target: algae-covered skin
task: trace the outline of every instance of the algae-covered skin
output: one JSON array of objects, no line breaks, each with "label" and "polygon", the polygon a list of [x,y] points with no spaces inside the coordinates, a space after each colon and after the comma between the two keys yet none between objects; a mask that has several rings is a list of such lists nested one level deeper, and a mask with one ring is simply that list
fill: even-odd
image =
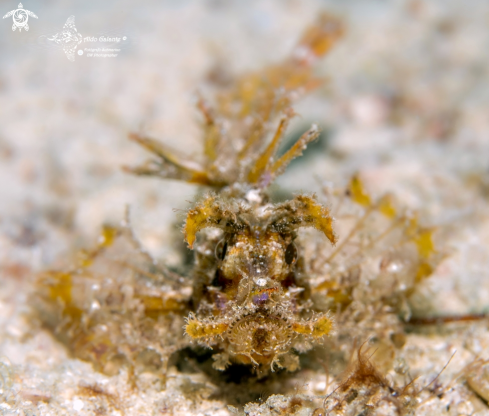
[{"label": "algae-covered skin", "polygon": [[[0,374],[0,405],[3,413],[64,414],[396,414],[487,414],[484,371],[489,339],[483,316],[487,303],[487,157],[484,81],[485,65],[478,46],[486,40],[484,3],[459,9],[455,2],[403,2],[381,6],[356,4],[331,6],[345,27],[342,39],[323,37],[314,28],[324,4],[312,1],[227,4],[213,2],[175,7],[149,3],[138,8],[138,17],[151,10],[145,27],[159,36],[143,36],[124,59],[101,65],[95,77],[88,62],[77,58],[76,67],[46,66],[33,78],[29,76],[39,58],[55,62],[44,50],[26,52],[2,38],[10,59],[2,57],[1,99],[8,117],[0,133],[1,175],[13,173],[2,190],[7,202],[1,207]],[[127,170],[181,180],[134,178],[117,170],[123,164]],[[156,155],[153,161],[134,169],[143,157],[134,140]],[[199,85],[195,113],[188,96]],[[204,136],[202,158],[193,150]],[[178,44],[151,41],[178,37]],[[127,82],[127,73],[145,74]],[[131,215],[123,215],[126,203],[132,206]],[[81,25],[85,15],[78,9],[77,22]],[[314,57],[332,49],[323,61]],[[51,9],[42,18],[56,19]],[[125,14],[108,13],[116,20]],[[185,239],[194,251],[185,251]]]},{"label": "algae-covered skin", "polygon": [[[169,357],[190,342],[213,349],[214,369],[233,371],[232,364],[246,365],[261,378],[279,369],[294,372],[300,368],[298,353],[305,353],[336,331],[329,344],[332,351],[341,345],[348,351],[354,351],[354,337],[375,336],[382,340],[398,330],[396,313],[410,319],[408,301],[416,286],[431,274],[442,258],[432,240],[433,230],[418,226],[417,215],[398,209],[390,195],[376,200],[369,195],[358,175],[353,176],[344,190],[335,190],[330,197],[331,210],[311,196],[300,195],[281,203],[272,203],[268,192],[269,184],[320,134],[316,125],[306,132],[280,157],[277,153],[289,123],[295,114],[291,106],[295,98],[321,84],[313,75],[312,66],[343,33],[342,25],[337,18],[323,14],[307,29],[290,56],[280,63],[238,79],[218,94],[216,107],[201,100],[199,105],[204,117],[204,156],[200,164],[185,156],[175,156],[173,151],[154,140],[135,135],[131,136],[156,157],[138,167],[125,169],[139,175],[181,180],[214,188],[216,192],[203,197],[187,214],[183,230],[185,242],[198,253],[188,279],[171,273],[146,254],[133,235],[127,222],[121,229],[105,227],[95,250],[81,253],[74,267],[40,274],[35,299],[44,324],[51,328],[78,358],[91,360],[96,368],[110,375],[126,364],[132,379],[140,360],[146,370],[146,361],[152,359],[165,380]],[[299,250],[296,245],[297,229],[313,226],[328,239],[334,249],[316,246],[315,264],[301,252],[317,244],[316,239],[298,239]],[[331,209],[335,214],[338,227],[345,227],[343,236],[336,236]],[[133,245],[132,249],[120,247],[123,235]],[[362,328],[353,333],[343,331],[353,323]],[[178,331],[185,314],[185,339]],[[368,325],[377,320],[383,332]],[[202,232],[210,227],[219,230],[210,234]],[[271,127],[279,119],[275,132]],[[360,312],[363,319],[354,318]],[[372,262],[380,265],[372,269]]]}]

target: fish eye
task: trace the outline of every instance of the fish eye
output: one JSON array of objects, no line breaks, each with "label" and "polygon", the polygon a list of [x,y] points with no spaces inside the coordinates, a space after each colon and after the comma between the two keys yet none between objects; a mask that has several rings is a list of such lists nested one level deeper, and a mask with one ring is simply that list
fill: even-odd
[{"label": "fish eye", "polygon": [[297,258],[297,249],[294,243],[290,243],[287,247],[285,251],[285,262],[289,265],[290,265],[294,264]]},{"label": "fish eye", "polygon": [[215,251],[215,256],[217,260],[223,261],[226,255],[228,245],[226,240],[222,238],[216,246]]}]

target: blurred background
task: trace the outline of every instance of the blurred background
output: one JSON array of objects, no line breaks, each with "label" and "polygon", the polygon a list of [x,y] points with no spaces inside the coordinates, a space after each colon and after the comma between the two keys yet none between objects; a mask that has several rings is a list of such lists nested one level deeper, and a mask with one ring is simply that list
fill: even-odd
[{"label": "blurred background", "polygon": [[[429,282],[439,313],[489,312],[489,82],[489,2],[484,0],[465,2],[453,0],[363,0],[159,1],[23,1],[23,7],[39,16],[29,18],[29,31],[12,31],[12,16],[0,21],[0,337],[0,354],[21,365],[29,361],[27,347],[19,345],[25,326],[21,320],[29,284],[35,272],[64,262],[73,248],[94,241],[103,222],[120,222],[127,204],[131,205],[134,228],[146,247],[173,267],[183,260],[179,246],[181,215],[172,210],[188,208],[196,193],[195,186],[169,181],[132,177],[122,172],[121,165],[134,165],[146,158],[145,152],[126,138],[130,131],[144,132],[189,155],[200,154],[199,118],[195,106],[196,92],[209,90],[208,86],[285,58],[304,28],[323,10],[338,15],[345,23],[346,35],[317,67],[317,73],[329,81],[295,107],[300,116],[290,127],[291,139],[316,122],[325,131],[319,141],[280,178],[278,185],[289,191],[320,191],[322,186],[344,183],[352,173],[359,172],[374,195],[390,191],[408,206],[419,211],[426,222],[450,229],[446,241],[451,255]],[[72,14],[79,33],[83,36],[127,36],[117,57],[103,58],[76,54],[72,63],[61,49],[40,40],[59,32]],[[0,1],[0,16],[17,8],[17,0]]]}]

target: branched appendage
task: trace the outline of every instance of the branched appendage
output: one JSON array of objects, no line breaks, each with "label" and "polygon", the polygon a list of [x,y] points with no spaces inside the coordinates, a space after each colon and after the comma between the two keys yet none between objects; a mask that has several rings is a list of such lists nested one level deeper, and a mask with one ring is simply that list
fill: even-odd
[{"label": "branched appendage", "polygon": [[215,337],[224,333],[227,329],[229,325],[225,323],[213,321],[208,319],[201,321],[197,319],[193,313],[190,313],[188,317],[185,320],[186,324],[184,328],[185,328],[185,333],[191,338],[195,340],[199,340],[200,342],[211,343]]},{"label": "branched appendage", "polygon": [[187,219],[185,223],[184,230],[185,240],[189,246],[189,248],[193,248],[197,232],[204,228],[212,227],[221,229],[227,232],[238,232],[246,227],[246,223],[243,217],[250,211],[247,207],[238,203],[233,204],[225,202],[216,195],[211,194],[195,207],[188,212]]},{"label": "branched appendage", "polygon": [[[54,332],[60,340],[68,346],[75,356],[92,362],[98,370],[108,374],[114,374],[125,364],[133,378],[130,383],[135,383],[134,375],[139,371],[157,371],[164,381],[168,356],[186,342],[171,335],[184,324],[184,316],[188,313],[190,289],[182,287],[181,279],[176,278],[175,274],[155,264],[149,256],[140,246],[126,220],[122,227],[105,226],[94,249],[81,251],[76,257],[73,267],[64,270],[43,272],[37,279],[34,302],[44,324]],[[155,367],[156,361],[161,364]]]},{"label": "branched appendage", "polygon": [[314,340],[321,338],[330,334],[334,326],[334,322],[330,314],[318,314],[311,319],[303,322],[295,322],[292,326],[293,331],[299,334],[307,335]]},{"label": "branched appendage", "polygon": [[299,195],[292,200],[279,205],[275,209],[275,217],[271,226],[277,230],[289,230],[301,227],[313,227],[324,233],[333,245],[337,243],[337,238],[334,233],[333,226],[333,220],[328,209],[316,202],[315,198],[303,195]]},{"label": "branched appendage", "polygon": [[[292,159],[300,155],[307,145],[319,136],[319,129],[315,126],[305,133],[287,153],[277,159],[276,155],[290,120],[295,114],[292,108],[293,101],[305,93],[317,88],[323,81],[314,77],[312,64],[319,58],[328,52],[343,32],[342,24],[334,17],[327,15],[321,15],[316,24],[307,29],[291,56],[278,64],[272,65],[259,72],[247,74],[236,80],[233,86],[220,92],[212,104],[200,97],[197,102],[198,109],[202,115],[202,123],[204,151],[200,161],[177,155],[176,151],[157,141],[138,134],[131,134],[130,138],[153,154],[155,158],[137,167],[125,167],[126,171],[139,175],[160,177],[179,180],[220,189],[237,185],[245,188],[250,185],[264,189],[279,175],[283,172]],[[275,131],[269,131],[269,126],[275,125],[276,118],[280,118]],[[226,129],[222,124],[224,120],[226,124]]]},{"label": "branched appendage", "polygon": [[184,181],[195,184],[220,187],[226,185],[218,180],[214,180],[205,170],[205,168],[198,163],[181,156],[177,156],[175,151],[169,148],[165,145],[153,139],[134,133],[128,137],[152,153],[157,158],[148,161],[142,165],[135,167],[123,167],[126,172],[142,176],[156,176],[167,179],[175,179]]},{"label": "branched appendage", "polygon": [[392,308],[406,320],[410,318],[409,300],[423,281],[433,273],[437,266],[445,257],[443,251],[437,248],[434,241],[435,229],[420,226],[417,214],[400,209],[392,196],[388,194],[376,199],[367,192],[359,176],[355,175],[351,179],[346,188],[339,191],[341,208],[333,207],[337,223],[342,235],[337,241],[337,245],[328,251],[323,248],[319,258],[315,259],[315,270],[321,270],[312,287],[313,297],[317,298],[321,295],[324,308],[335,310],[340,309],[346,313],[353,300],[353,290],[357,291],[357,299],[363,303],[376,304],[379,311],[385,306]]}]

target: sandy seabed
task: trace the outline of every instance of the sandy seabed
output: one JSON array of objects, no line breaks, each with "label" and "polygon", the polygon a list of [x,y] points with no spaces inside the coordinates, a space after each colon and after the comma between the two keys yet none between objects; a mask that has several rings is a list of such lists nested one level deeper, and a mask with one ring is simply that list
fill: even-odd
[{"label": "sandy seabed", "polygon": [[[288,191],[319,191],[322,182],[340,183],[357,171],[373,194],[393,192],[404,204],[419,211],[432,225],[451,228],[445,243],[450,254],[424,286],[428,302],[415,313],[435,316],[489,313],[489,60],[489,4],[485,1],[329,1],[309,0],[128,2],[104,2],[53,2],[25,4],[39,19],[29,18],[30,32],[12,32],[10,20],[1,21],[0,32],[0,272],[0,414],[50,415],[65,414],[187,415],[272,414],[289,399],[279,396],[263,397],[254,404],[237,403],[237,387],[217,385],[200,373],[187,374],[170,367],[166,390],[143,374],[135,391],[127,383],[127,373],[111,377],[95,372],[90,364],[70,357],[67,350],[33,320],[28,299],[36,273],[48,267],[61,266],[73,250],[94,241],[103,222],[122,220],[126,204],[131,206],[134,228],[146,248],[171,267],[183,261],[179,245],[179,220],[172,209],[187,209],[197,189],[187,184],[132,177],[123,173],[119,166],[135,164],[144,158],[144,152],[127,140],[128,132],[142,130],[187,153],[199,148],[200,133],[194,105],[196,91],[206,91],[205,83],[220,67],[232,75],[259,68],[286,55],[305,26],[323,9],[337,14],[346,22],[347,32],[332,53],[317,66],[318,75],[328,76],[328,83],[295,107],[302,117],[291,128],[297,132],[316,121],[327,132],[326,139],[313,148],[278,181]],[[488,359],[489,335],[487,321],[425,328],[409,333],[402,354],[421,386],[429,383],[457,350],[438,382],[454,388],[422,405],[417,414],[462,415],[488,415],[489,371],[480,373],[478,394],[465,382],[463,369],[477,358]],[[116,57],[108,59],[76,55],[72,63],[59,48],[40,45],[39,36],[58,32],[71,14],[82,36],[126,36],[128,40]],[[281,392],[309,396],[313,402],[296,413],[310,415],[326,389],[324,370],[300,372]],[[106,394],[94,398],[81,394],[80,386],[98,385]],[[15,6],[1,3],[5,13]]]}]

